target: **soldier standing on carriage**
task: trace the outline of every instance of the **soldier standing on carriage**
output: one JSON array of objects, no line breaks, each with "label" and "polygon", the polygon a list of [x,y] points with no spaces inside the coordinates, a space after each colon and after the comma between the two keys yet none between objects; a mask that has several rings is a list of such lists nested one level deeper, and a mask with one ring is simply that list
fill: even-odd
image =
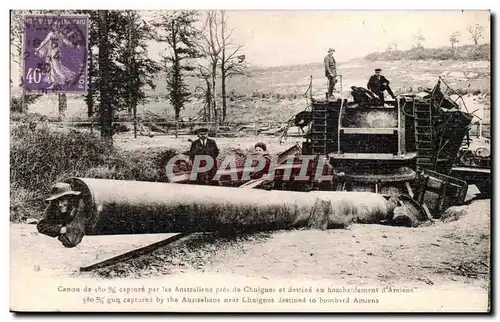
[{"label": "soldier standing on carriage", "polygon": [[329,99],[333,94],[333,90],[335,90],[336,78],[337,77],[336,64],[335,58],[333,57],[333,53],[336,51],[332,48],[329,48],[328,53],[325,57],[324,59],[325,71],[325,76],[327,77],[328,81],[328,86],[327,99]]},{"label": "soldier standing on carriage", "polygon": [[367,87],[369,90],[376,94],[380,98],[382,105],[383,105],[385,101],[384,96],[384,91],[386,90],[393,99],[397,99],[396,98],[389,85],[390,83],[384,76],[380,74],[381,70],[382,69],[379,68],[375,69],[375,74],[371,76],[368,82]]}]

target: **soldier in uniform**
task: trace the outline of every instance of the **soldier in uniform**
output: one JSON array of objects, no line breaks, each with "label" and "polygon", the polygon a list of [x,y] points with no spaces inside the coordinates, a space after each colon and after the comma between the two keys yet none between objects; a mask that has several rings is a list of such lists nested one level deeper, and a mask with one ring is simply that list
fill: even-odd
[{"label": "soldier in uniform", "polygon": [[84,204],[83,199],[79,197],[82,192],[72,190],[71,186],[67,183],[60,182],[53,185],[51,191],[51,196],[45,200],[49,203],[45,210],[42,218],[37,225],[37,229],[39,233],[52,237],[57,237],[60,242],[66,247],[74,247],[82,240],[84,233]]},{"label": "soldier in uniform", "polygon": [[332,98],[333,91],[335,88],[337,72],[336,69],[336,62],[332,54],[336,51],[332,48],[329,48],[328,53],[325,57],[324,59],[325,71],[325,76],[327,77],[328,81],[328,86],[327,98],[328,100],[331,96]]},{"label": "soldier in uniform", "polygon": [[[210,184],[212,179],[215,175],[217,171],[217,157],[219,153],[219,150],[215,140],[208,138],[208,128],[199,128],[197,131],[198,139],[192,142],[189,154],[192,163],[196,155],[210,156],[213,160],[213,167],[206,172],[202,173],[198,173],[197,182],[205,184]],[[205,161],[201,161],[200,167],[202,167],[206,165]]]},{"label": "soldier in uniform", "polygon": [[380,98],[382,105],[383,105],[385,101],[384,98],[384,91],[386,90],[393,99],[397,99],[396,98],[389,85],[390,83],[384,76],[380,74],[381,70],[382,69],[379,68],[375,69],[375,74],[371,76],[368,82],[367,87],[369,90],[376,94]]}]

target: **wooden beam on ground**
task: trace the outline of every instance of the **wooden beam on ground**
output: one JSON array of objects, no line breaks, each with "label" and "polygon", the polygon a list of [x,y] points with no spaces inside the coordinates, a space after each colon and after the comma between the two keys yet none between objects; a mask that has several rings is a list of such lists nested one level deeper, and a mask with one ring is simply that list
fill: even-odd
[{"label": "wooden beam on ground", "polygon": [[407,189],[408,195],[412,198],[414,198],[414,193],[411,187],[409,182],[407,181],[406,180],[405,185]]},{"label": "wooden beam on ground", "polygon": [[187,233],[180,233],[173,236],[167,238],[158,242],[139,248],[130,251],[108,259],[93,264],[88,266],[80,267],[80,271],[87,272],[96,269],[101,268],[112,265],[119,262],[135,258],[141,255],[149,253],[163,246],[165,246],[181,239],[191,234]]},{"label": "wooden beam on ground", "polygon": [[423,208],[427,217],[429,221],[434,222],[436,221],[432,216],[428,207],[425,203],[423,205],[422,203],[422,208]]}]

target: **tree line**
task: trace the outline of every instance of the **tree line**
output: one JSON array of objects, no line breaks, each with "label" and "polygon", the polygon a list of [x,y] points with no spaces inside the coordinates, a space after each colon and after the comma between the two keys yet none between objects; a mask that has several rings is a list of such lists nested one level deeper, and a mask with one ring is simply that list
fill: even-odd
[{"label": "tree line", "polygon": [[[477,24],[471,24],[466,27],[466,30],[469,35],[470,40],[472,40],[475,46],[478,46],[480,39],[484,38],[484,27],[476,23]],[[418,29],[418,31],[412,34],[412,39],[413,41],[412,48],[419,49],[424,49],[424,45],[426,38],[423,34],[421,29]],[[456,48],[460,42],[461,35],[460,31],[455,31],[449,35],[449,39],[452,49],[456,51]],[[398,44],[394,42],[387,47],[386,52],[398,51]]]},{"label": "tree line", "polygon": [[[229,27],[225,10],[200,12],[192,10],[170,11],[158,11],[148,19],[135,10],[22,10],[11,11],[11,45],[14,49],[14,63],[18,63],[21,70],[23,56],[22,41],[24,30],[23,14],[85,14],[89,15],[88,64],[88,92],[84,97],[88,110],[88,117],[98,116],[102,137],[111,138],[113,134],[112,122],[118,112],[125,111],[131,116],[135,116],[137,106],[145,101],[147,88],[154,89],[157,75],[162,74],[168,90],[167,97],[174,109],[176,122],[178,121],[182,110],[192,94],[186,82],[187,75],[194,75],[202,80],[203,85],[195,89],[204,92],[204,106],[201,114],[204,121],[219,123],[225,121],[227,116],[227,80],[236,74],[246,75],[245,55],[241,54],[243,46],[232,43],[232,31]],[[152,60],[148,55],[148,45],[151,41],[160,43],[166,48],[159,61]],[[21,99],[22,109],[33,100],[33,94],[23,92]],[[65,94],[59,94],[59,103],[65,102]],[[217,97],[220,92],[221,98]]]}]

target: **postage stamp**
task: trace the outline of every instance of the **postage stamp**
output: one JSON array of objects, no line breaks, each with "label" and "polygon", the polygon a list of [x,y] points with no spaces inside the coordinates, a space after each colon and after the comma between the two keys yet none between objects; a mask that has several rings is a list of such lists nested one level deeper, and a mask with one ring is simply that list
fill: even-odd
[{"label": "postage stamp", "polygon": [[54,92],[73,93],[86,93],[88,87],[87,66],[88,16],[84,15],[25,15],[24,20],[25,27],[24,40],[24,59],[23,82],[25,90],[44,93]]},{"label": "postage stamp", "polygon": [[[492,297],[491,213],[493,182],[491,99],[491,11],[483,10],[338,11],[334,10],[87,10],[84,16],[75,16],[75,11],[45,11],[11,10],[10,159],[10,222],[10,310],[14,312],[278,312],[282,313],[303,312],[491,312]],[[17,81],[24,74],[24,89]]]}]

